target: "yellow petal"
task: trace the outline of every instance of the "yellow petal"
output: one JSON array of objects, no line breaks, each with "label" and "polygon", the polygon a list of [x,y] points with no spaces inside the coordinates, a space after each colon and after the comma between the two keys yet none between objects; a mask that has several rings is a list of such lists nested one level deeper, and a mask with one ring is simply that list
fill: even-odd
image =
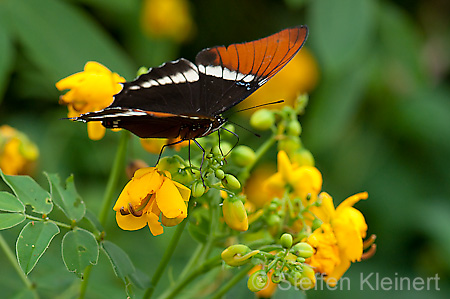
[{"label": "yellow petal", "polygon": [[155,236],[159,235],[163,233],[163,228],[159,220],[158,216],[152,213],[148,213],[147,216],[148,225],[151,232],[154,236]]},{"label": "yellow petal", "polygon": [[364,200],[368,198],[368,193],[366,192],[361,192],[349,197],[342,202],[336,209],[337,212],[339,212],[339,210],[347,207],[351,207],[361,200]]},{"label": "yellow petal", "polygon": [[177,188],[180,194],[184,201],[189,201],[191,192],[191,190],[185,186],[175,181],[173,181],[174,184]]},{"label": "yellow petal", "polygon": [[327,283],[329,285],[332,287],[336,286],[337,282],[343,275],[351,265],[351,262],[343,257],[341,257],[341,261],[328,276],[327,275],[324,279]]},{"label": "yellow petal", "polygon": [[137,170],[136,170],[133,176],[134,179],[138,179],[147,174],[156,171],[156,168],[154,167],[143,167],[145,168],[141,168]]},{"label": "yellow petal", "polygon": [[57,89],[61,91],[66,89],[70,89],[74,88],[78,86],[82,83],[86,76],[87,75],[83,72],[79,72],[62,79],[55,84]]},{"label": "yellow petal", "polygon": [[90,61],[85,64],[84,69],[85,72],[95,73],[106,74],[110,74],[111,72],[108,68],[101,64],[97,62],[93,61]]},{"label": "yellow petal", "polygon": [[292,167],[291,163],[288,156],[285,151],[279,151],[277,157],[277,161],[278,173],[281,173],[282,177],[285,182],[288,182],[293,170]]},{"label": "yellow petal", "polygon": [[133,177],[132,182],[132,186],[130,186],[129,191],[130,198],[132,199],[134,204],[139,205],[141,204],[141,201],[149,195],[155,193],[160,187],[162,183],[162,178],[157,171],[153,171],[143,174],[140,178]]},{"label": "yellow petal", "polygon": [[360,233],[356,227],[354,227],[352,222],[347,218],[337,218],[332,221],[333,230],[335,234],[340,250],[345,254],[346,258],[353,262],[361,259],[363,251],[363,241],[361,237]]},{"label": "yellow petal", "polygon": [[166,178],[163,183],[161,187],[156,194],[156,202],[159,208],[164,215],[168,218],[182,217],[185,218],[187,217],[187,208],[182,197],[181,197],[180,193],[171,180]]},{"label": "yellow petal", "polygon": [[317,168],[309,166],[303,166],[294,170],[289,177],[288,181],[294,188],[296,193],[299,197],[304,198],[309,194],[313,195],[317,195],[320,191],[322,187],[323,179],[322,181],[322,176],[320,172]]},{"label": "yellow petal", "polygon": [[99,121],[92,121],[94,122],[89,122],[87,125],[88,133],[88,137],[92,140],[99,140],[103,138],[105,134],[106,129],[105,128]]},{"label": "yellow petal", "polygon": [[264,181],[263,186],[263,190],[273,196],[283,197],[282,196],[285,190],[285,186],[286,184],[284,181],[281,173],[277,172]]},{"label": "yellow petal", "polygon": [[119,210],[123,207],[127,207],[131,200],[129,196],[129,192],[128,192],[131,185],[131,181],[127,183],[127,184],[122,191],[120,195],[113,208],[114,211],[121,211]]},{"label": "yellow petal", "polygon": [[323,222],[328,223],[334,218],[335,214],[335,210],[333,202],[333,200],[329,194],[325,192],[320,192],[319,197],[321,204],[319,207],[313,206],[310,207],[310,211],[318,218],[323,221]]},{"label": "yellow petal", "polygon": [[131,231],[140,229],[147,225],[147,217],[143,216],[146,214],[140,217],[136,217],[130,214],[128,215],[123,215],[119,212],[116,212],[116,220],[119,227],[124,230],[129,230]]}]

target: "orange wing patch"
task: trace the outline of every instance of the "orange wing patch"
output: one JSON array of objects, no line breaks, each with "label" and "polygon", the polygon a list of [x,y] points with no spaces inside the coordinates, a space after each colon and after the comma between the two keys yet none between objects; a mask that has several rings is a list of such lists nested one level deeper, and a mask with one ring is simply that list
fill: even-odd
[{"label": "orange wing patch", "polygon": [[299,51],[306,39],[308,30],[303,26],[298,27],[289,28],[267,37],[255,41],[237,44],[233,44],[227,47],[223,46],[208,49],[209,54],[215,54],[215,60],[210,62],[213,65],[221,65],[233,71],[237,71],[242,74],[251,74],[268,80],[286,65],[295,55]]}]

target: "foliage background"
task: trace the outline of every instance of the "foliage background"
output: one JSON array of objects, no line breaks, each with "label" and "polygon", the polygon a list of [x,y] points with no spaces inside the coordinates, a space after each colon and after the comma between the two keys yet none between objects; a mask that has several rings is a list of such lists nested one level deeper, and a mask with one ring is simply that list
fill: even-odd
[{"label": "foliage background", "polygon": [[[317,166],[324,176],[324,188],[338,200],[359,191],[369,191],[369,200],[358,204],[369,225],[369,232],[377,235],[378,252],[372,259],[352,266],[346,275],[353,281],[351,291],[308,291],[309,298],[337,298],[363,295],[369,298],[379,298],[380,292],[387,298],[443,298],[450,289],[450,158],[450,98],[449,85],[450,47],[449,4],[444,0],[421,1],[417,0],[378,1],[374,0],[307,0],[190,1],[191,14],[195,23],[195,30],[190,39],[181,45],[168,39],[150,38],[143,33],[139,21],[142,5],[139,0],[5,0],[0,2],[0,124],[8,124],[26,133],[39,147],[41,154],[35,173],[37,181],[46,184],[42,171],[59,172],[62,178],[74,173],[78,190],[91,210],[98,209],[119,136],[110,131],[102,141],[89,141],[84,125],[61,120],[66,114],[66,108],[58,105],[59,93],[53,84],[60,79],[81,70],[87,60],[96,60],[130,80],[140,65],[155,66],[165,61],[183,57],[193,60],[197,52],[205,47],[256,39],[297,24],[307,24],[310,30],[307,46],[319,62],[320,79],[318,85],[310,95],[310,103],[301,119],[303,143],[315,154]],[[111,212],[107,228],[108,238],[121,245],[145,273],[152,274],[173,231],[168,228],[163,236],[153,238],[146,229],[135,232],[125,232],[118,229]],[[51,246],[31,274],[32,280],[48,291],[45,297],[65,297],[75,276],[65,270],[58,246]],[[361,271],[366,276],[372,272],[379,272],[381,277],[427,277],[439,274],[441,291],[360,291],[359,284]],[[121,282],[115,277],[105,256],[101,254],[99,265],[94,267],[88,291],[92,298],[122,298],[125,294]],[[9,297],[22,288],[22,284],[5,258],[0,254],[0,286],[3,296]],[[195,246],[189,235],[185,234],[162,284],[169,285],[171,273],[177,273]],[[152,164],[156,157],[146,154],[136,142],[129,151],[130,158],[139,157]],[[247,145],[258,144],[258,139],[241,130],[240,135]],[[2,232],[12,246],[20,228]],[[250,295],[244,284],[240,284],[231,293],[236,296]],[[300,292],[289,292],[282,295],[298,298]],[[237,115],[234,121],[244,125],[246,121]]]}]

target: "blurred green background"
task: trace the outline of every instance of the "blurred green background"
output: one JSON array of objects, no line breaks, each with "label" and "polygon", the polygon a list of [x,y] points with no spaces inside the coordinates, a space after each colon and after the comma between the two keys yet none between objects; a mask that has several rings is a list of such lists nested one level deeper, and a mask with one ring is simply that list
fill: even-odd
[{"label": "blurred green background", "polygon": [[[324,189],[338,202],[355,192],[368,191],[370,199],[355,206],[366,216],[370,234],[377,234],[378,251],[372,259],[353,265],[345,275],[352,279],[351,290],[337,291],[308,291],[309,298],[365,297],[370,298],[446,298],[450,291],[450,119],[449,69],[450,65],[450,3],[444,0],[399,0],[395,1],[355,0],[276,0],[222,1],[213,0],[171,1],[177,5],[188,4],[191,25],[166,36],[146,30],[140,19],[144,9],[142,0],[2,0],[0,4],[0,125],[8,124],[27,134],[40,148],[40,156],[34,177],[46,187],[42,171],[57,172],[63,177],[74,174],[78,190],[91,210],[97,211],[115,152],[119,135],[110,131],[101,142],[87,139],[86,125],[59,120],[67,115],[67,108],[58,105],[59,92],[54,85],[57,81],[82,69],[87,60],[97,61],[130,80],[140,66],[156,66],[163,62],[181,57],[194,60],[196,53],[206,47],[256,39],[293,25],[308,24],[310,33],[306,46],[317,60],[320,77],[317,85],[310,93],[310,103],[301,119],[303,144],[314,153],[317,166],[324,176]],[[148,231],[126,232],[118,229],[111,212],[107,237],[121,245],[145,273],[152,274],[173,230],[165,227],[165,235],[153,238]],[[51,246],[30,276],[45,292],[43,298],[64,298],[75,276],[64,269],[59,246]],[[366,276],[373,272],[379,273],[380,277],[431,277],[438,273],[440,291],[391,291],[360,289],[361,273]],[[120,281],[115,277],[105,256],[101,254],[99,265],[94,268],[88,291],[88,298],[122,298],[126,295]],[[9,298],[23,287],[9,262],[0,253],[0,286],[3,298]],[[195,242],[186,233],[162,282],[167,286],[195,247]],[[142,158],[151,165],[156,158],[143,151],[136,139],[129,151],[131,158]],[[251,296],[244,283],[235,288],[227,298]],[[13,247],[19,228],[2,232]],[[277,292],[276,298],[298,298],[302,292]],[[258,138],[238,132],[247,145],[258,144]],[[179,10],[162,17],[172,22],[180,20]],[[245,124],[238,114],[234,121]]]}]

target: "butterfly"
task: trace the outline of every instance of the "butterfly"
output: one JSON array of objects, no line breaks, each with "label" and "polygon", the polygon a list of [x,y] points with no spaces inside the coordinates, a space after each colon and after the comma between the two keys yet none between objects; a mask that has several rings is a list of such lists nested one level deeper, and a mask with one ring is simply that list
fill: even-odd
[{"label": "butterfly", "polygon": [[192,140],[204,151],[194,139],[206,136],[220,129],[226,122],[222,114],[248,97],[282,69],[300,50],[307,38],[308,30],[305,25],[288,28],[264,38],[253,41],[203,49],[197,55],[194,63],[183,58],[165,63],[158,67],[153,68],[133,81],[124,83],[121,91],[115,95],[112,104],[103,110],[87,113],[71,119],[84,122],[99,121],[107,128],[123,128],[142,138],[166,138],[183,140]]}]

